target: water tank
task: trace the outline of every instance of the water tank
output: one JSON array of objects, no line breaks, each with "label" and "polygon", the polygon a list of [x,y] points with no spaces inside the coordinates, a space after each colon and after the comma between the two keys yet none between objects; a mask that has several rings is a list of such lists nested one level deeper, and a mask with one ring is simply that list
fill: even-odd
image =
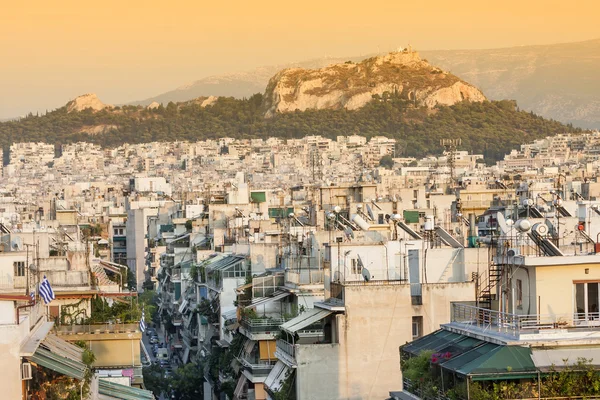
[{"label": "water tank", "polygon": [[351,221],[358,226],[363,230],[366,231],[370,229],[370,225],[359,215],[358,214],[354,214],[352,217]]},{"label": "water tank", "polygon": [[519,219],[515,224],[515,228],[520,232],[526,232],[530,230],[531,226],[531,222],[527,219]]},{"label": "water tank", "polygon": [[425,218],[424,230],[427,231],[433,231],[435,227],[434,220],[434,216],[430,215],[426,215]]}]

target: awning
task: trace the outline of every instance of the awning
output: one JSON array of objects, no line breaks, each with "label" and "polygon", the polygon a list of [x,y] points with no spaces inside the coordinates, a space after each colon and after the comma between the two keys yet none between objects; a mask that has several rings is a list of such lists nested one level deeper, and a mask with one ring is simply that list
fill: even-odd
[{"label": "awning", "polygon": [[244,344],[244,353],[246,354],[250,354],[254,348],[256,344],[256,341],[248,339]]},{"label": "awning", "polygon": [[178,310],[180,314],[183,314],[189,303],[187,299],[184,299],[179,307],[179,309]]},{"label": "awning", "polygon": [[501,346],[490,343],[486,343],[471,350],[459,356],[441,364],[443,368],[450,369],[461,375],[467,375],[471,376],[473,380],[485,380],[496,377],[500,375],[505,379],[518,379],[537,376],[537,369],[533,362],[530,349],[525,347],[505,345]]},{"label": "awning", "polygon": [[418,355],[423,351],[428,350],[435,351],[439,348],[442,348],[463,338],[465,336],[445,330],[438,330],[438,331],[415,340],[403,346],[401,350],[413,355]]},{"label": "awning", "polygon": [[246,309],[248,308],[260,306],[264,305],[270,302],[279,300],[284,298],[290,295],[292,293],[285,291],[275,291],[272,296],[268,297],[262,297],[253,299],[251,304],[245,307]]},{"label": "awning", "polygon": [[188,233],[185,234],[176,238],[172,240],[168,243],[166,244],[170,244],[178,241],[181,240],[188,238],[191,235]]},{"label": "awning", "polygon": [[223,312],[222,314],[222,318],[226,321],[232,319],[237,319],[237,308],[233,308],[235,309],[228,310]]},{"label": "awning", "polygon": [[241,374],[240,378],[238,380],[236,387],[234,391],[234,399],[240,399],[243,394],[246,383],[248,380],[244,374]]},{"label": "awning", "polygon": [[36,330],[32,332],[28,339],[21,347],[20,352],[20,356],[24,357],[33,355],[39,346],[42,341],[46,338],[48,333],[52,328],[54,324],[53,322],[43,322],[38,326]]},{"label": "awning", "polygon": [[107,380],[99,379],[98,388],[99,386],[99,394],[109,396],[119,399],[126,400],[154,400],[155,398],[152,392],[147,390],[137,388],[123,385],[108,381]]},{"label": "awning", "polygon": [[287,367],[282,361],[278,361],[270,372],[264,383],[272,392],[278,392],[281,388],[290,371],[289,367]]},{"label": "awning", "polygon": [[293,334],[299,330],[311,325],[316,322],[324,318],[333,313],[332,311],[315,308],[310,309],[297,317],[281,325],[280,328],[291,334]]},{"label": "awning", "polygon": [[211,263],[207,265],[207,269],[214,271],[218,270],[223,271],[239,263],[244,261],[246,257],[237,255],[229,255],[217,261]]},{"label": "awning", "polygon": [[587,347],[561,347],[563,348],[547,349],[541,349],[531,348],[531,357],[535,366],[541,370],[560,369],[560,367],[577,365],[580,359],[583,358],[590,360],[592,365],[600,365],[600,349]]},{"label": "awning", "polygon": [[77,346],[62,339],[55,335],[49,334],[42,343],[42,346],[54,353],[59,355],[63,357],[69,358],[77,361],[81,360],[83,355],[84,350],[78,346]]},{"label": "awning", "polygon": [[182,363],[185,364],[187,363],[189,357],[190,349],[189,347],[186,347],[183,353],[182,359]]},{"label": "awning", "polygon": [[35,352],[32,356],[25,357],[30,361],[43,367],[47,368],[64,375],[80,380],[84,379],[86,369],[87,369],[86,365],[80,362],[60,356],[40,347]]}]

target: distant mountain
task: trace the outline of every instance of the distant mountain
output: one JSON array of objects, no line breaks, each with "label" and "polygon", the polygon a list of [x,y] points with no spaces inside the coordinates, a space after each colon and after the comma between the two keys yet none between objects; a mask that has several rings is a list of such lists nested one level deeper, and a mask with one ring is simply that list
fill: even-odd
[{"label": "distant mountain", "polygon": [[132,105],[147,105],[153,102],[166,104],[171,101],[176,102],[182,102],[200,97],[211,96],[231,97],[240,98],[248,98],[254,94],[259,93],[264,93],[265,89],[270,78],[271,78],[281,70],[291,68],[302,68],[311,69],[320,68],[332,64],[342,63],[346,61],[359,61],[366,57],[361,55],[360,57],[340,58],[329,58],[316,59],[302,62],[260,67],[247,72],[231,73],[207,77],[154,97],[143,100],[130,103]]},{"label": "distant mountain", "polygon": [[[500,49],[470,50],[420,51],[423,58],[481,89],[488,98],[494,100],[515,99],[522,109],[533,111],[543,116],[574,124],[582,127],[600,129],[600,39],[583,42],[537,46],[525,46]],[[270,78],[284,68],[318,68],[347,61],[360,61],[368,56],[355,57],[325,58],[290,64],[263,67],[247,72],[208,77],[169,92],[133,104],[147,105],[154,101],[161,103],[184,101],[203,96],[230,96],[238,98],[248,97],[255,93],[263,93]]]},{"label": "distant mountain", "polygon": [[491,99],[515,99],[521,108],[534,111],[540,115],[583,127],[600,129],[600,39],[581,42],[561,44],[516,47],[490,50],[455,50],[422,52],[423,57],[478,87]]}]

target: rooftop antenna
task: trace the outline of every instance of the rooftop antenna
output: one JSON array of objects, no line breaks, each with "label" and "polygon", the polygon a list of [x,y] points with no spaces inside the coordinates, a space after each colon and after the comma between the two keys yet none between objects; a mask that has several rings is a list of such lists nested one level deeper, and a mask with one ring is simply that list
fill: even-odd
[{"label": "rooftop antenna", "polygon": [[455,161],[456,151],[457,147],[461,144],[461,138],[455,138],[453,139],[441,139],[440,144],[444,147],[447,154],[447,164],[450,170],[450,184],[453,185],[455,184]]}]

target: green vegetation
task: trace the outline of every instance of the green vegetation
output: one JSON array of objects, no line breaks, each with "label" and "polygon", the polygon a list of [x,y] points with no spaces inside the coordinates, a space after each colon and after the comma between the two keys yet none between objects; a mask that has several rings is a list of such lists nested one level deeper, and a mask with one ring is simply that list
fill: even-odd
[{"label": "green vegetation", "polygon": [[580,358],[575,365],[566,365],[540,374],[541,383],[536,378],[528,379],[504,379],[476,382],[470,382],[468,390],[464,375],[454,377],[444,374],[445,390],[442,390],[441,368],[434,361],[435,355],[430,351],[426,351],[416,356],[401,361],[403,377],[411,382],[410,386],[404,388],[425,400],[433,400],[443,397],[454,400],[463,400],[468,398],[472,400],[502,400],[524,398],[539,398],[546,399],[569,398],[597,398],[600,394],[600,373],[593,364],[591,360]]},{"label": "green vegetation", "polygon": [[[496,160],[520,144],[554,134],[581,130],[519,110],[513,101],[500,101],[477,103],[461,103],[448,107],[439,107],[432,110],[425,108],[414,108],[410,102],[392,94],[371,102],[359,110],[312,110],[281,114],[269,119],[263,117],[263,95],[256,94],[248,99],[219,98],[214,105],[205,108],[193,103],[170,104],[149,111],[141,107],[127,106],[114,110],[67,112],[65,107],[42,116],[31,115],[20,120],[0,123],[0,145],[4,147],[16,142],[39,141],[55,144],[63,144],[81,141],[91,142],[107,147],[113,147],[126,143],[185,140],[191,141],[229,137],[245,139],[275,137],[286,138],[298,138],[308,135],[321,135],[331,138],[341,135],[359,134],[368,137],[381,135],[398,139],[400,149],[405,149],[398,156],[424,156],[428,154],[439,154],[442,150],[438,142],[442,138],[462,138],[461,149],[484,154],[486,158]],[[90,135],[81,130],[98,125],[114,125],[118,127],[102,134]]]},{"label": "green vegetation", "polygon": [[392,169],[394,165],[394,162],[392,156],[388,155],[384,155],[380,160],[379,165],[387,169]]}]

